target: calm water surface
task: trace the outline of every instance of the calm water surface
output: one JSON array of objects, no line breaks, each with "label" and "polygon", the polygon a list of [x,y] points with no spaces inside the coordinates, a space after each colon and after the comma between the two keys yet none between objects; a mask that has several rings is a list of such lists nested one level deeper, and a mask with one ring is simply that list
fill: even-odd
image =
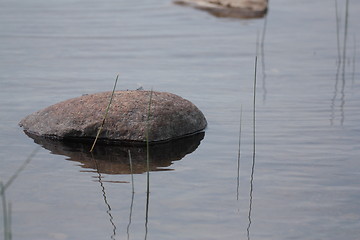
[{"label": "calm water surface", "polygon": [[[150,175],[150,196],[146,195],[146,174],[142,170],[133,176],[135,193],[132,193],[131,174],[119,170],[125,167],[115,158],[100,163],[105,165],[99,168],[86,161],[82,146],[76,146],[70,151],[68,146],[48,145],[39,148],[35,156],[6,192],[7,201],[11,202],[13,239],[207,239],[360,239],[360,114],[359,43],[360,1],[349,1],[348,24],[346,28],[345,0],[338,0],[338,32],[336,21],[335,1],[316,1],[300,0],[292,3],[282,0],[271,0],[267,17],[263,19],[245,20],[216,18],[205,12],[175,5],[168,0],[130,1],[87,1],[81,0],[47,1],[2,0],[0,4],[0,178],[6,182],[38,145],[23,133],[17,124],[26,115],[59,101],[89,93],[111,90],[116,74],[121,74],[117,89],[135,89],[139,87],[175,93],[193,102],[204,112],[209,124],[202,141],[180,160],[175,159],[156,165]],[[256,152],[253,172],[253,126],[252,122],[254,65],[257,41],[259,42],[256,99]],[[240,173],[237,174],[240,114],[242,108],[241,126]],[[3,237],[2,216],[0,232]],[[110,159],[114,155],[103,155]]]}]

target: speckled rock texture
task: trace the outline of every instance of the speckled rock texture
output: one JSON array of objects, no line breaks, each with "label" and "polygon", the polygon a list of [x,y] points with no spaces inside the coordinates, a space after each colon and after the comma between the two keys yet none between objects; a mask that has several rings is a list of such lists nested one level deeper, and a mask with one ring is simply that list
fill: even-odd
[{"label": "speckled rock texture", "polygon": [[199,9],[208,11],[210,13],[218,17],[246,18],[260,18],[264,16],[267,12],[268,6],[268,0],[175,0],[174,3],[182,5],[187,5],[192,6]]},{"label": "speckled rock texture", "polygon": [[[149,120],[147,122],[150,97],[151,91],[115,91],[113,99],[105,122],[99,137],[99,141],[116,141],[146,142],[146,133],[148,125],[149,138],[149,142],[156,142],[165,141],[193,134],[202,130],[207,126],[207,122],[201,111],[191,102],[171,93],[153,91],[151,100]],[[36,112],[24,118],[18,125],[23,126],[24,131],[38,136],[59,139],[72,139],[84,141],[94,139],[103,120],[105,112],[110,100],[111,92],[104,92],[79,97],[71,99],[58,103]]]}]

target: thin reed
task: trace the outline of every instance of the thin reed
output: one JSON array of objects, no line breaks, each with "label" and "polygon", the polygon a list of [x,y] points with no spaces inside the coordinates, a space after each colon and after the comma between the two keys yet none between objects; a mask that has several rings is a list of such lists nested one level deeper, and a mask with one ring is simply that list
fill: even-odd
[{"label": "thin reed", "polygon": [[105,112],[104,117],[102,121],[102,123],[98,130],[98,131],[92,146],[90,150],[90,152],[93,152],[93,150],[95,146],[99,136],[105,123],[105,121],[107,117],[111,103],[112,103],[112,101],[116,87],[119,75],[117,75],[113,89],[110,100]]},{"label": "thin reed", "polygon": [[149,135],[149,125],[151,113],[151,109],[152,99],[153,90],[151,88],[149,99],[148,110],[147,114],[146,127],[146,138],[147,158],[146,160],[147,164],[147,189],[146,194],[147,192],[146,205],[145,225],[145,240],[147,239],[148,229],[148,217],[149,203],[149,199],[150,177],[150,173],[149,175],[150,167],[150,157],[149,140],[150,142]]},{"label": "thin reed", "polygon": [[335,7],[336,23],[337,40],[338,62],[339,65],[341,61],[341,55],[340,48],[341,50],[340,43],[340,28],[339,24],[340,20],[338,13],[338,7],[337,0],[335,0]]},{"label": "thin reed", "polygon": [[256,139],[255,135],[256,125],[256,84],[257,66],[257,55],[255,58],[255,67],[254,80],[254,84],[253,101],[253,166],[254,168],[255,160],[255,153]]},{"label": "thin reed", "polygon": [[6,199],[5,192],[5,188],[3,182],[0,182],[1,198],[2,203],[3,219],[4,236],[4,240],[10,240],[11,238],[11,208],[9,202],[8,204]]},{"label": "thin reed", "polygon": [[[349,0],[346,0],[345,17],[344,37],[343,42],[343,74],[343,80],[345,77],[346,55],[347,40],[348,32],[348,22],[349,10],[348,12],[349,6]],[[343,85],[345,85],[344,83]]]},{"label": "thin reed", "polygon": [[0,193],[2,204],[3,220],[4,236],[4,240],[11,240],[12,238],[11,223],[11,203],[8,203],[6,197],[6,190],[14,181],[25,168],[30,162],[33,159],[40,147],[36,147],[33,151],[27,158],[23,163],[14,173],[5,184],[1,180],[0,183]]},{"label": "thin reed", "polygon": [[240,179],[240,166],[241,150],[241,141],[242,125],[242,104],[241,106],[240,115],[239,132],[238,150],[237,169],[237,200],[239,200],[239,195]]},{"label": "thin reed", "polygon": [[149,179],[150,161],[150,157],[149,140],[150,142],[149,135],[149,125],[151,113],[151,109],[152,99],[153,90],[150,91],[150,92],[148,108],[146,124],[146,142],[147,160],[146,158],[147,166],[147,192],[149,192]]},{"label": "thin reed", "polygon": [[247,238],[250,239],[250,229],[252,221],[251,222],[251,218],[253,199],[253,183],[254,179],[255,163],[256,143],[256,136],[255,134],[256,124],[255,116],[256,118],[255,112],[256,114],[256,88],[257,68],[257,56],[256,54],[255,60],[255,64],[254,81],[253,100],[253,147],[252,166],[251,170],[250,187],[250,194],[249,199],[250,197],[249,204],[248,221],[247,234]]},{"label": "thin reed", "polygon": [[357,49],[356,42],[356,36],[354,34],[354,49],[353,53],[354,51],[352,62],[353,66],[352,73],[352,88],[354,85],[355,80],[356,66],[356,53]]}]

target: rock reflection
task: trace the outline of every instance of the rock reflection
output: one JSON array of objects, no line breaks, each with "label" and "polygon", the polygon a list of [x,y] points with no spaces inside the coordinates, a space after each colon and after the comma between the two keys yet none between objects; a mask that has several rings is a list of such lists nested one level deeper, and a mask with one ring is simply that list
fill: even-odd
[{"label": "rock reflection", "polygon": [[[25,133],[30,137],[34,139],[34,142],[40,145],[44,148],[48,150],[53,154],[68,156],[67,160],[79,162],[81,167],[91,172],[107,174],[131,174],[129,161],[128,150],[131,150],[132,166],[132,174],[140,174],[147,171],[146,160],[146,156],[147,154],[145,146],[136,144],[112,145],[98,144],[96,145],[92,154],[88,151],[91,147],[91,143],[78,142],[72,141],[61,141],[44,138]],[[196,150],[205,134],[204,132],[199,132],[199,133],[183,138],[163,143],[154,144],[150,145],[150,171],[165,171],[174,170],[168,168],[172,163],[174,161],[180,160],[186,155],[191,153]]]}]

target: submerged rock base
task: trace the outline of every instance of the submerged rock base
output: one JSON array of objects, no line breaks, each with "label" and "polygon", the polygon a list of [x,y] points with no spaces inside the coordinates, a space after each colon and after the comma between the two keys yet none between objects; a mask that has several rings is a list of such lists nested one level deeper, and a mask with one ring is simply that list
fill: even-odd
[{"label": "submerged rock base", "polygon": [[[201,111],[191,102],[171,93],[151,91],[115,91],[113,98],[108,114],[99,137],[99,141],[112,142],[119,142],[124,141],[141,143],[145,143],[147,138],[146,135],[148,130],[148,139],[151,143],[171,140],[193,134],[202,130],[207,126],[207,122]],[[103,92],[79,97],[71,99],[58,103],[36,112],[24,118],[19,124],[27,132],[33,135],[57,139],[74,139],[82,141],[86,141],[93,140],[96,136],[99,128],[102,124],[104,118],[105,112],[110,100],[112,92]]]},{"label": "submerged rock base", "polygon": [[[50,139],[28,134],[35,142],[51,152],[53,154],[66,156],[66,160],[78,162],[83,171],[93,171],[98,173],[111,174],[141,174],[147,171],[147,165],[148,151],[146,146],[126,144],[118,145],[111,145],[99,143],[95,147],[92,153],[88,152],[92,148],[92,143],[72,141],[62,141]],[[202,131],[187,137],[177,139],[161,143],[151,145],[149,149],[149,157],[150,161],[149,166],[149,171],[167,171],[172,170],[170,167],[174,161],[178,161],[187,155],[195,151],[206,134]],[[130,168],[129,157],[129,151],[130,151],[132,162],[132,168]]]}]

